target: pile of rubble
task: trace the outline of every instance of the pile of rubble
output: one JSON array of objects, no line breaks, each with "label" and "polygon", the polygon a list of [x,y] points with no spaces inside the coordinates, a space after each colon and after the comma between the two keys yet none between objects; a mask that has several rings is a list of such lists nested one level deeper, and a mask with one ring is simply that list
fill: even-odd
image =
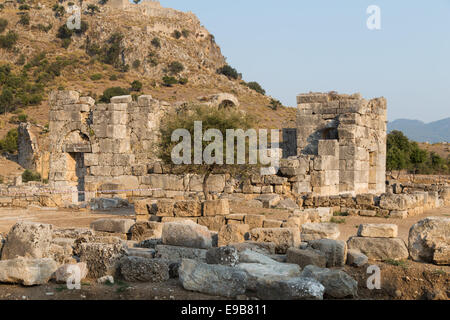
[{"label": "pile of rubble", "polygon": [[428,218],[419,222],[411,228],[408,247],[398,236],[398,226],[390,224],[366,224],[359,227],[357,235],[346,242],[338,240],[339,230],[326,223],[308,223],[292,228],[262,228],[244,224],[227,224],[215,232],[189,219],[166,222],[140,221],[125,219],[101,219],[93,222],[90,229],[56,229],[51,225],[28,222],[20,222],[13,226],[5,238],[0,237],[0,283],[19,283],[27,286],[44,284],[52,280],[62,284],[73,280],[75,275],[81,280],[85,278],[103,282],[121,278],[129,282],[164,282],[172,278],[179,278],[180,285],[186,290],[230,298],[246,295],[264,299],[302,299],[353,298],[358,296],[358,282],[342,270],[346,264],[361,268],[371,261],[400,260],[410,259],[441,265],[450,265],[450,218]]}]

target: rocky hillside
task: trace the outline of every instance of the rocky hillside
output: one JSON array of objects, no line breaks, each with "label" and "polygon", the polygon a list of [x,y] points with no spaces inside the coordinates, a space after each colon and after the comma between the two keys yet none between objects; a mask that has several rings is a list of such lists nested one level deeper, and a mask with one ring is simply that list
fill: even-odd
[{"label": "rocky hillside", "polygon": [[96,0],[82,1],[81,29],[74,32],[64,26],[71,14],[67,12],[71,2],[20,0],[9,0],[0,5],[0,83],[1,87],[0,102],[0,139],[16,125],[19,117],[45,126],[48,122],[48,106],[46,100],[50,91],[59,88],[78,90],[84,95],[90,95],[98,99],[106,89],[111,87],[134,88],[133,94],[150,94],[156,98],[174,104],[186,101],[195,101],[198,96],[222,92],[232,93],[238,97],[242,109],[257,117],[260,127],[291,127],[295,118],[295,109],[280,107],[275,110],[269,107],[271,98],[252,90],[240,79],[234,79],[217,73],[217,69],[227,64],[214,37],[201,24],[194,14],[161,10],[151,16],[137,5],[132,10],[116,9],[106,1],[102,5]]}]

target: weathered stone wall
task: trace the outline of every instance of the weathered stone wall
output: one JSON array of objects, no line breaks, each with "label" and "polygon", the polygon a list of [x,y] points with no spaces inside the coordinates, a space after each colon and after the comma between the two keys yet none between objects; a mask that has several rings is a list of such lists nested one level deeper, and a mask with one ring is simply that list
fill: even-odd
[{"label": "weathered stone wall", "polygon": [[79,97],[78,91],[56,91],[51,94],[50,129],[51,150],[49,183],[52,189],[75,192],[71,196],[67,195],[65,200],[74,203],[85,200],[95,196],[95,191],[104,188],[111,190],[137,189],[140,184],[141,177],[147,175],[147,164],[157,156],[152,151],[158,135],[160,119],[165,106],[150,96],[140,96],[137,102],[133,102],[130,96],[112,98],[110,104],[101,104],[95,105],[95,101],[88,97]]},{"label": "weathered stone wall", "polygon": [[[301,175],[309,174],[310,178],[301,176],[299,189],[321,195],[349,193],[354,194],[371,192],[369,193],[380,194],[385,191],[387,106],[385,98],[380,98],[368,101],[361,98],[360,94],[348,95],[340,95],[333,93],[320,93],[302,94],[298,96],[297,138],[298,158],[305,163],[306,168],[302,170]],[[314,161],[314,165],[310,164],[309,172],[307,166],[307,161]],[[306,182],[311,179],[310,187]]]}]

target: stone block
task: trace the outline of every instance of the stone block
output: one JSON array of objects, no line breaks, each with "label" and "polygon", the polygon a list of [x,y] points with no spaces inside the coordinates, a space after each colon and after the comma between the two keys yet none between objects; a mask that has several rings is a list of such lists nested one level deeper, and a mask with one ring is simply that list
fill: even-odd
[{"label": "stone block", "polygon": [[249,225],[243,224],[229,224],[222,227],[219,232],[218,239],[218,246],[220,247],[225,246],[236,243],[242,243],[249,239],[249,232],[250,230]]},{"label": "stone block", "polygon": [[174,205],[174,216],[177,217],[201,217],[201,205],[199,201],[193,200],[187,200],[185,201],[176,201]]},{"label": "stone block", "polygon": [[319,140],[318,147],[318,155],[321,156],[326,156],[339,157],[339,144],[338,140]]},{"label": "stone block", "polygon": [[268,229],[260,228],[255,229],[251,230],[251,240],[258,242],[273,242],[276,246],[276,252],[280,254],[284,254],[291,247],[298,247],[300,244],[300,235],[297,229],[279,228],[272,228]]},{"label": "stone block", "polygon": [[359,226],[358,233],[359,238],[360,237],[383,238],[396,238],[398,235],[398,226],[394,224],[362,224]]},{"label": "stone block", "polygon": [[209,200],[204,202],[203,205],[203,216],[215,216],[219,215],[222,216],[229,215],[230,211],[229,203],[228,199],[222,199],[218,200]]}]

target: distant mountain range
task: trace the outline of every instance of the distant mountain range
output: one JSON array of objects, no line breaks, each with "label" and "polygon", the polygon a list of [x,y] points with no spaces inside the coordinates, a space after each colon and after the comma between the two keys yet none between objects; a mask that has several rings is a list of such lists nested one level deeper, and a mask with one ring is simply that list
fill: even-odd
[{"label": "distant mountain range", "polygon": [[437,143],[442,142],[450,142],[450,118],[446,118],[438,121],[432,122],[427,124],[421,121],[417,120],[399,119],[388,123],[388,132],[396,130],[402,131],[409,139],[414,141],[421,142]]}]

